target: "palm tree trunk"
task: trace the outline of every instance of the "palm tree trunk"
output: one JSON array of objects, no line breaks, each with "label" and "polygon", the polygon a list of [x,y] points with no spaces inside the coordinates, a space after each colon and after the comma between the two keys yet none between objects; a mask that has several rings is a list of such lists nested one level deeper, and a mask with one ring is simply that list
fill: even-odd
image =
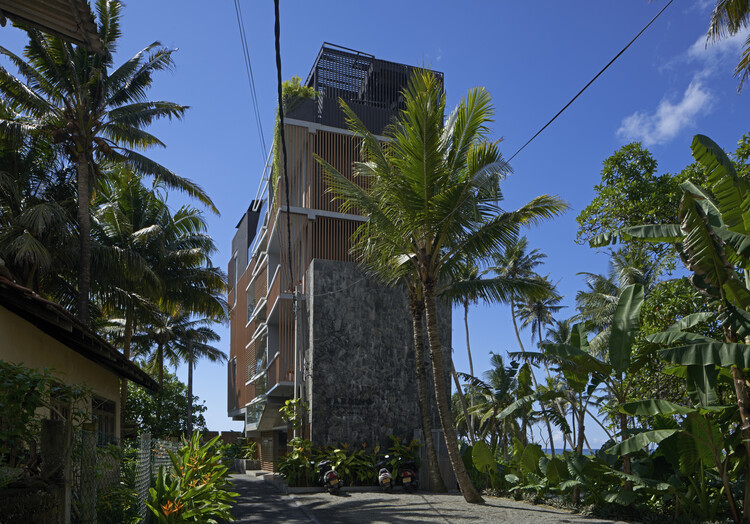
[{"label": "palm tree trunk", "polygon": [[428,474],[430,491],[443,493],[447,491],[440,470],[433,438],[428,396],[426,365],[424,361],[424,345],[422,325],[423,306],[412,298],[410,306],[412,317],[417,384],[418,402],[421,419],[423,437],[425,444],[425,450],[427,458]]},{"label": "palm tree trunk", "polygon": [[164,369],[163,360],[163,344],[159,341],[157,348],[157,367],[159,390],[157,394],[157,402],[156,425],[158,436],[160,439],[163,432],[160,424],[161,420],[163,401],[162,393],[163,391]]},{"label": "palm tree trunk", "polygon": [[187,424],[188,434],[192,436],[193,430],[192,410],[193,394],[193,362],[194,358],[193,351],[193,342],[192,338],[188,338],[188,377],[187,416]]},{"label": "palm tree trunk", "polygon": [[[576,410],[573,410],[574,416],[577,420],[577,424],[573,424],[578,426],[577,443],[575,451],[579,456],[582,455],[585,435],[584,430],[584,423],[585,411],[580,409],[580,413],[576,413]],[[572,493],[572,502],[577,505],[580,501],[580,486],[575,486]]]},{"label": "palm tree trunk", "polygon": [[454,423],[449,403],[444,371],[442,350],[438,334],[438,325],[436,311],[436,304],[434,292],[434,282],[426,281],[423,285],[427,331],[432,362],[436,401],[449,457],[458,483],[465,500],[471,503],[484,503],[483,499],[472,484],[459,453],[458,443],[454,427]]},{"label": "palm tree trunk", "polygon": [[[559,399],[555,399],[553,402],[558,412],[563,419],[565,417],[563,408],[561,403]],[[537,325],[538,331],[539,345],[540,353],[542,350],[542,346],[541,348],[542,341],[541,322],[538,322]],[[573,446],[573,440],[566,433],[562,432],[563,439],[566,443],[570,441],[571,449]],[[544,365],[547,377],[551,381],[551,376],[548,364],[545,360]],[[552,456],[554,457],[555,453],[554,444],[552,444]]]},{"label": "palm tree trunk", "polygon": [[476,438],[473,430],[473,426],[469,417],[468,408],[465,397],[462,391],[458,377],[454,367],[451,362],[451,373],[455,384],[457,389],[457,394],[459,398],[465,422],[466,422],[468,431],[468,435],[472,445],[474,445],[476,441]]},{"label": "palm tree trunk", "polygon": [[78,199],[77,216],[79,227],[79,250],[78,273],[78,318],[84,326],[89,326],[89,303],[90,281],[90,203],[89,179],[90,177],[88,159],[84,151],[80,151],[77,156],[77,195]]},{"label": "palm tree trunk", "polygon": [[[133,330],[133,310],[131,305],[126,307],[123,345],[123,355],[126,360],[130,361],[130,354]],[[121,430],[125,426],[127,418],[128,380],[122,377],[121,382],[120,407],[121,405],[120,418],[120,424]]]},{"label": "palm tree trunk", "polygon": [[[525,354],[525,349],[521,341],[520,334],[517,324],[515,314],[515,306],[511,301],[511,312],[514,329],[521,352]],[[552,456],[555,457],[553,436],[550,422],[548,418],[544,416],[545,423],[547,427],[548,434],[550,441],[550,446],[552,450]],[[530,374],[535,391],[539,389],[535,374],[532,369]],[[524,419],[524,429],[527,425],[527,421]]]},{"label": "palm tree trunk", "polygon": [[[466,345],[469,365],[470,375],[474,377],[474,372],[471,352],[470,345],[470,335],[468,321],[469,300],[464,300],[464,320],[466,336]],[[467,422],[472,430],[473,434],[474,422],[474,418],[476,417],[472,414]],[[469,402],[471,408],[473,405],[473,395],[469,395]],[[460,389],[458,393],[461,393]],[[474,443],[472,440],[472,444]]]}]

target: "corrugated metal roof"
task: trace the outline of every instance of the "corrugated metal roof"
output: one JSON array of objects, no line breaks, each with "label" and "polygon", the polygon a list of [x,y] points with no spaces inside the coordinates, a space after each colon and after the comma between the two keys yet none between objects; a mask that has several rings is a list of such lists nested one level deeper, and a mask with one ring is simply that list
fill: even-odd
[{"label": "corrugated metal roof", "polygon": [[100,54],[104,53],[98,34],[94,17],[87,0],[0,0],[0,11],[3,16],[15,22],[32,26],[37,28],[44,32],[49,33]]}]

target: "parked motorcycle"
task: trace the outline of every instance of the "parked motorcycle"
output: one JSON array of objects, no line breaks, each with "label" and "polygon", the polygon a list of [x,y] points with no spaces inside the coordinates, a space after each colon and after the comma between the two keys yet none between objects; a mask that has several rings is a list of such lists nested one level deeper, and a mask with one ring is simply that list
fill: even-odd
[{"label": "parked motorcycle", "polygon": [[338,494],[343,484],[336,471],[332,468],[330,459],[319,463],[317,467],[319,471],[321,483],[330,494]]},{"label": "parked motorcycle", "polygon": [[419,487],[419,478],[418,480],[416,461],[410,460],[401,462],[400,480],[406,492],[415,492]]},{"label": "parked motorcycle", "polygon": [[384,459],[376,464],[376,468],[379,468],[378,475],[378,483],[382,490],[386,492],[392,492],[394,484],[394,480],[390,472],[386,467],[389,457],[387,454]]}]

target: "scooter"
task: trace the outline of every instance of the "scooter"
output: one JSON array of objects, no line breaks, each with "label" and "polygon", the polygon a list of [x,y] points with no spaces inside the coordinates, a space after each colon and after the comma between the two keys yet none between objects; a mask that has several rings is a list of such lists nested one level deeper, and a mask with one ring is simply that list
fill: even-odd
[{"label": "scooter", "polygon": [[401,473],[400,471],[401,482],[406,492],[415,492],[419,487],[419,481],[417,473],[416,474],[417,469],[415,461],[410,460],[402,462],[401,466]]},{"label": "scooter", "polygon": [[332,468],[330,460],[320,462],[317,466],[320,474],[320,480],[322,484],[329,493],[334,495],[338,494],[343,484],[336,471]]},{"label": "scooter", "polygon": [[394,484],[394,480],[389,470],[385,467],[387,463],[388,456],[386,455],[384,459],[376,464],[376,468],[379,468],[378,477],[378,483],[382,490],[386,492],[392,492]]}]

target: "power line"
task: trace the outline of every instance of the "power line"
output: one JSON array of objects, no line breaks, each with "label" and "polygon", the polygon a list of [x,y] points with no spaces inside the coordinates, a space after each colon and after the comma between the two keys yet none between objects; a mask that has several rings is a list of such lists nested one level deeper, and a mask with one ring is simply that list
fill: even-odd
[{"label": "power line", "polygon": [[291,208],[290,203],[288,174],[287,171],[287,156],[284,127],[284,118],[281,57],[280,48],[280,29],[279,0],[274,0],[275,16],[275,45],[276,53],[278,106],[279,126],[279,132],[281,144],[281,151],[283,162],[283,172],[287,210],[287,222],[288,250],[288,259],[290,278],[290,283],[294,285],[292,261],[292,250],[291,246],[292,242],[290,221]]},{"label": "power line", "polygon": [[250,58],[249,50],[241,7],[239,0],[234,0],[236,14],[242,47],[244,61],[250,89],[256,123],[264,159],[267,155],[267,150],[262,127],[262,120],[259,112],[257,96],[252,68]]},{"label": "power line", "polygon": [[669,2],[660,10],[627,45],[603,68],[551,119],[534,135],[508,159],[508,163],[528,145],[568,108],[588,87],[612,65],[648,28],[671,4],[674,0],[669,0]]}]

